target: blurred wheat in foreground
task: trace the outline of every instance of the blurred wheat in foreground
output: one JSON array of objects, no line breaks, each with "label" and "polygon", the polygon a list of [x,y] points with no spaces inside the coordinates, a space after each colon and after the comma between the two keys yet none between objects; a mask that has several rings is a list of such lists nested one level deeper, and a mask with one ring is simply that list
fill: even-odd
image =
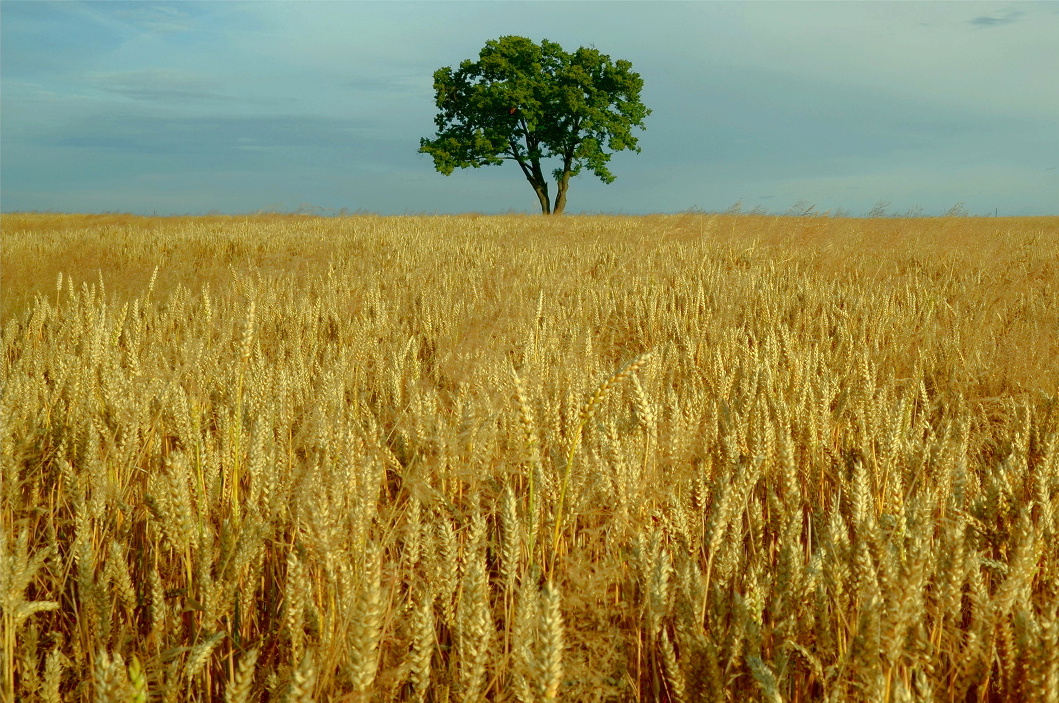
[{"label": "blurred wheat in foreground", "polygon": [[1059,220],[954,218],[875,220],[698,215],[654,217],[138,218],[7,214],[3,218],[3,388],[0,409],[0,651],[3,701],[770,701],[1059,701]]}]

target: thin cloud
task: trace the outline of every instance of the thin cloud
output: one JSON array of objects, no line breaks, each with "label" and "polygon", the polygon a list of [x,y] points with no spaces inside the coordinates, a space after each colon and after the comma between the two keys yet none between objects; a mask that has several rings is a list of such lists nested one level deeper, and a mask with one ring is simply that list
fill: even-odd
[{"label": "thin cloud", "polygon": [[189,100],[219,100],[228,98],[213,87],[210,82],[196,74],[178,70],[153,68],[134,71],[95,73],[89,74],[88,80],[92,86],[99,90],[136,100],[152,102],[173,103],[183,103]]},{"label": "thin cloud", "polygon": [[430,91],[432,82],[430,76],[416,75],[405,75],[386,78],[361,77],[342,82],[341,86],[358,92],[381,93],[400,93]]},{"label": "thin cloud", "polygon": [[994,28],[1009,25],[1021,21],[1025,15],[1022,11],[1010,9],[1002,13],[996,13],[990,16],[980,16],[972,19],[968,22],[974,26],[981,29]]},{"label": "thin cloud", "polygon": [[187,32],[193,29],[192,24],[193,16],[183,9],[171,4],[143,3],[130,3],[113,12],[114,17],[124,20],[142,30],[161,33]]},{"label": "thin cloud", "polygon": [[231,151],[321,150],[325,151],[348,150],[356,142],[357,126],[349,121],[302,115],[263,117],[200,117],[155,119],[139,116],[116,116],[96,122],[82,131],[74,131],[67,127],[66,133],[37,137],[34,141],[39,144],[147,154],[231,155]]}]

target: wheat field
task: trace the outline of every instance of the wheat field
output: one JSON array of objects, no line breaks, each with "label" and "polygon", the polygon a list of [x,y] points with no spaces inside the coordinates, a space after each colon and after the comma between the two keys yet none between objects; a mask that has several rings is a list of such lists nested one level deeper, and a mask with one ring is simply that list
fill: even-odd
[{"label": "wheat field", "polygon": [[0,579],[3,701],[292,701],[1023,701],[1059,703],[1059,218],[836,219],[693,214],[668,216],[240,217],[169,218],[14,214],[3,215],[3,388],[0,406]]}]

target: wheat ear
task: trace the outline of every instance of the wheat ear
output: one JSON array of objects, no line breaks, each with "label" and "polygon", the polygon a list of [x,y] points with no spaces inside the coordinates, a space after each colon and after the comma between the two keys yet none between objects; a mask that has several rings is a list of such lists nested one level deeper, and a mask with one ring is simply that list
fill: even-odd
[{"label": "wheat ear", "polygon": [[248,703],[250,693],[254,678],[256,663],[259,656],[259,649],[253,649],[245,654],[240,661],[236,674],[229,681],[225,690],[225,703]]}]

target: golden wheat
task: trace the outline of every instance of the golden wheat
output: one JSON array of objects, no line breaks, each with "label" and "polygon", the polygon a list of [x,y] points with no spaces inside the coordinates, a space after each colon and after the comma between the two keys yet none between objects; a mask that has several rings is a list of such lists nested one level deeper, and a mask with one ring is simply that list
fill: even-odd
[{"label": "golden wheat", "polygon": [[145,700],[572,701],[1059,701],[1059,219],[855,219],[688,215],[647,217],[149,218],[15,214],[3,216],[2,387],[0,398],[0,599],[3,609],[1,700]]}]

